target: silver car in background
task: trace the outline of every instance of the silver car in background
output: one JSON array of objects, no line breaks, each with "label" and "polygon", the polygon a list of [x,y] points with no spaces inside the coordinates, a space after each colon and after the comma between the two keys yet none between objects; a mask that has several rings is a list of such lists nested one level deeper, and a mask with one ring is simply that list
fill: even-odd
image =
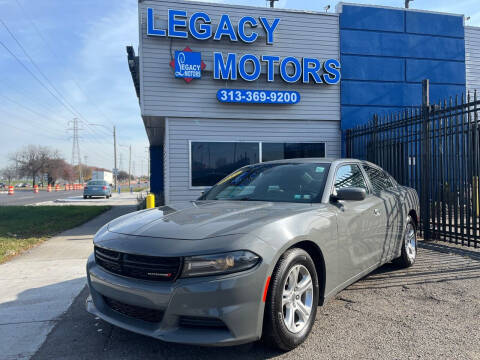
[{"label": "silver car in background", "polygon": [[112,192],[110,184],[106,181],[102,180],[92,180],[87,183],[85,187],[84,186],[83,197],[84,199],[91,198],[94,196],[97,197],[104,197],[108,199],[112,196]]},{"label": "silver car in background", "polygon": [[320,159],[294,159],[261,163],[241,168],[219,182],[197,200],[137,212],[120,217],[101,228],[94,238],[94,252],[87,261],[87,275],[90,294],[85,304],[89,312],[116,326],[169,342],[219,346],[245,343],[264,338],[275,347],[285,350],[293,349],[306,339],[315,321],[317,305],[322,305],[340,291],[383,264],[392,261],[405,268],[414,264],[416,256],[416,232],[419,216],[418,198],[415,190],[401,186],[388,174],[374,164],[352,159]]}]

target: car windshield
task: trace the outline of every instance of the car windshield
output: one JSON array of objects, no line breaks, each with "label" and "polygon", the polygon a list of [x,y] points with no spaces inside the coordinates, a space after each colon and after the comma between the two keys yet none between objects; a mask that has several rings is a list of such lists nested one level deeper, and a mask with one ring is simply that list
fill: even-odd
[{"label": "car windshield", "polygon": [[216,184],[207,192],[198,199],[201,200],[231,200],[254,201],[289,202],[303,203],[320,202],[329,168],[329,164],[315,163],[266,163],[245,167],[238,170],[229,175]]},{"label": "car windshield", "polygon": [[91,185],[89,186],[96,185],[106,185],[108,184],[104,181],[89,181],[87,185]]}]

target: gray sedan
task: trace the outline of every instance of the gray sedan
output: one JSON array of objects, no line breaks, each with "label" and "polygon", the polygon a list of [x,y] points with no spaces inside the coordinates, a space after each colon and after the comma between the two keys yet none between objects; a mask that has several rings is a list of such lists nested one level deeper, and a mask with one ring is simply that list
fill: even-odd
[{"label": "gray sedan", "polygon": [[174,204],[123,216],[102,227],[94,238],[94,252],[87,262],[87,275],[90,294],[85,304],[89,312],[116,326],[166,341],[202,345],[232,345],[255,341],[262,337],[278,349],[289,350],[303,342],[311,331],[316,315],[317,305],[322,305],[341,290],[385,263],[392,261],[405,268],[414,264],[416,255],[416,232],[419,216],[418,196],[415,190],[401,186],[387,173],[373,164],[352,159],[293,159],[262,163],[241,168],[220,181],[196,201]]}]

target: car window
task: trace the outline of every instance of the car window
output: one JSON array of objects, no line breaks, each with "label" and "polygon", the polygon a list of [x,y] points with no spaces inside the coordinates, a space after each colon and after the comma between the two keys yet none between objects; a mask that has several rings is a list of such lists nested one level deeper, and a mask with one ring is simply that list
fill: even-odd
[{"label": "car window", "polygon": [[393,188],[394,186],[388,175],[383,171],[379,169],[372,167],[368,165],[363,165],[363,166],[372,185],[373,191],[377,193],[385,190]]},{"label": "car window", "polygon": [[107,182],[105,181],[90,181],[86,184],[89,185],[107,185]]},{"label": "car window", "polygon": [[357,187],[365,189],[368,193],[368,188],[364,177],[358,165],[352,164],[347,164],[349,165],[344,165],[338,168],[335,177],[335,181],[334,186],[336,190],[346,187]]},{"label": "car window", "polygon": [[231,200],[254,201],[289,202],[301,202],[306,203],[315,202],[319,202],[324,189],[325,183],[329,168],[329,164],[315,163],[262,163],[242,168],[227,176],[219,182],[200,198],[200,200]]}]

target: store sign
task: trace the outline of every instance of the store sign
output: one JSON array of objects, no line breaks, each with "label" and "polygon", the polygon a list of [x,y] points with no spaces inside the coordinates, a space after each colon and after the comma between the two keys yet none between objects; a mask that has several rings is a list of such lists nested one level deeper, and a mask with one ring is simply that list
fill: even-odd
[{"label": "store sign", "polygon": [[[240,79],[250,82],[257,81],[263,75],[267,82],[275,82],[276,72],[287,83],[295,83],[300,82],[304,84],[315,83],[315,84],[334,85],[339,83],[341,77],[339,60],[329,59],[323,62],[314,57],[308,57],[298,58],[294,56],[281,57],[274,55],[262,55],[213,52],[213,79],[234,81]],[[267,19],[266,17],[243,16],[235,25],[228,14],[223,14],[217,19],[212,20],[206,12],[196,12],[188,16],[187,11],[168,9],[167,14],[167,28],[160,28],[155,25],[155,16],[153,8],[147,8],[147,36],[188,39],[221,41],[225,39],[231,42],[242,42],[246,44],[251,44],[261,39],[264,32],[266,44],[272,46],[275,42],[275,33],[280,23],[280,18]],[[196,78],[201,78],[201,72],[204,68],[200,53],[187,48],[182,51],[176,51],[171,64],[175,71],[175,77],[183,78],[188,82]],[[266,69],[265,74],[262,75],[262,66]],[[277,99],[274,94],[275,104]],[[262,28],[262,32],[257,30]],[[278,72],[274,71],[278,67]]]},{"label": "store sign", "polygon": [[182,78],[187,82],[197,79],[201,78],[201,71],[207,66],[201,59],[201,52],[193,52],[188,46],[184,50],[180,51],[175,51],[174,60],[171,61],[170,64],[174,69],[175,73],[175,77]]}]

